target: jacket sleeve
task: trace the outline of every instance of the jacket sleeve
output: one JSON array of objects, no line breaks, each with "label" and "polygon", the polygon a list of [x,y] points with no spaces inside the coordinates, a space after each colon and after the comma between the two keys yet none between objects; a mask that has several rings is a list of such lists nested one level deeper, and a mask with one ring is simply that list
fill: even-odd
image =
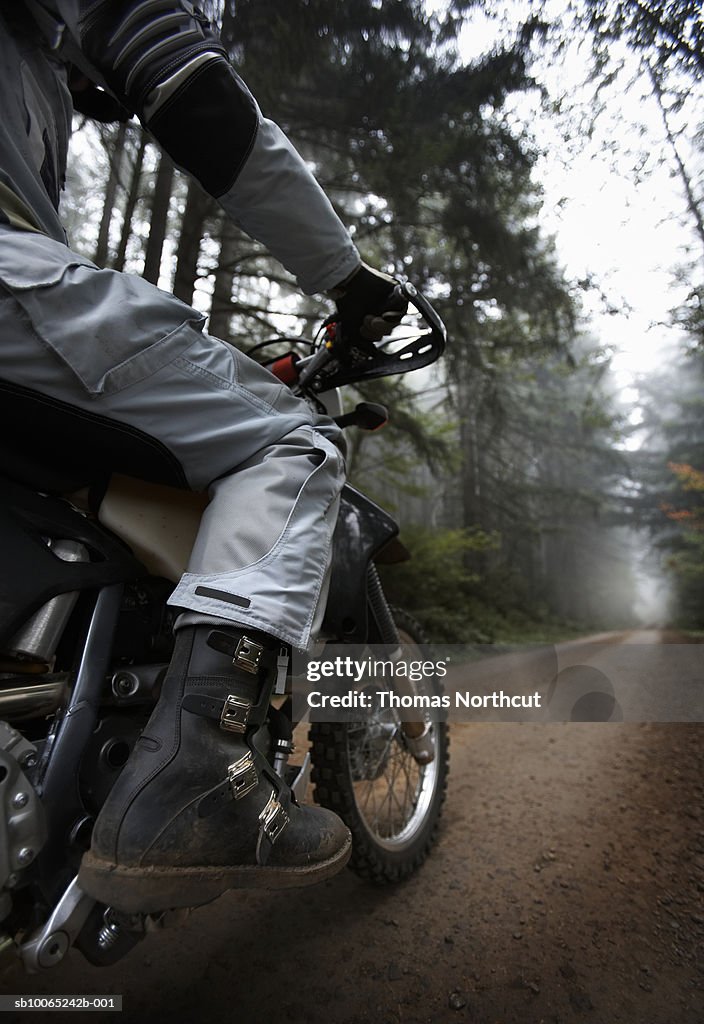
[{"label": "jacket sleeve", "polygon": [[70,46],[80,51],[71,58],[130,109],[179,167],[192,174],[244,231],[264,244],[296,278],[303,291],[310,293],[328,290],[350,274],[361,262],[352,240],[307,165],[277,125],[263,116],[250,91],[232,66],[227,53],[207,19],[185,0],[54,0],[67,31],[66,52],[70,57]]}]

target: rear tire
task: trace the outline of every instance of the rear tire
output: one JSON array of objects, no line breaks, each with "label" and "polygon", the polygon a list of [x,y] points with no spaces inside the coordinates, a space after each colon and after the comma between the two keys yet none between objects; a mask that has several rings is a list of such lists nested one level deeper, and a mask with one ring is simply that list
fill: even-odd
[{"label": "rear tire", "polygon": [[[313,723],[310,730],[312,771],[315,801],[339,814],[352,832],[353,848],[349,866],[361,877],[379,884],[395,883],[407,878],[422,865],[436,841],[446,791],[449,766],[449,736],[446,722],[430,722],[436,757],[429,765],[418,765],[405,744],[398,711],[378,708],[365,723]],[[391,609],[402,643],[417,648],[419,657],[426,640],[419,624],[402,610]],[[428,694],[438,695],[442,692],[437,680],[431,679],[418,684],[419,693],[424,685]]]}]

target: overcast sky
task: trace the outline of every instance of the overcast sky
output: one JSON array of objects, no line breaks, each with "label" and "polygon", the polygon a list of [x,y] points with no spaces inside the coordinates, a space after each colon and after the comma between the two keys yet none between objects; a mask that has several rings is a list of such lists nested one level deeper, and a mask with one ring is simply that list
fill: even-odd
[{"label": "overcast sky", "polygon": [[[510,107],[545,152],[534,174],[545,194],[540,224],[546,233],[554,234],[562,263],[572,279],[594,278],[618,314],[606,315],[597,295],[585,296],[585,311],[600,342],[619,350],[612,364],[625,388],[634,374],[658,367],[675,338],[675,332],[665,324],[670,309],[686,298],[686,288],[674,283],[673,269],[687,262],[686,248],[694,243],[680,183],[672,177],[660,116],[654,100],[648,96],[648,83],[641,78],[627,87],[628,80],[636,77],[636,64],[625,49],[615,55],[625,58],[628,70],[610,94],[604,93],[605,108],[589,141],[573,127],[569,142],[561,134],[568,126],[569,117],[559,123],[542,112],[537,92],[530,97],[523,94],[510,101]],[[531,71],[548,89],[552,98],[567,95],[575,118],[588,109],[594,97],[584,84],[587,74],[587,47],[573,46],[564,62],[552,64],[547,56],[539,56]],[[497,21],[474,16],[460,37],[462,57],[469,61],[489,48],[500,30]],[[565,5],[559,0],[549,0],[541,6],[548,18]],[[520,2],[497,6],[498,15],[521,6]],[[640,157],[646,159],[640,177],[632,169]],[[442,8],[445,0],[429,0],[430,9]],[[661,155],[667,155],[669,163],[661,163]]]}]

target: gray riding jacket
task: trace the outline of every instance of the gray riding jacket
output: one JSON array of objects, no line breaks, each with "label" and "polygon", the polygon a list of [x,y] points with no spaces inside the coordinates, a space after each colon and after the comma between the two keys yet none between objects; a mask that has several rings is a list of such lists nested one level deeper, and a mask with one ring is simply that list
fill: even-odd
[{"label": "gray riding jacket", "polygon": [[361,259],[349,235],[304,161],[277,126],[264,117],[207,20],[186,0],[26,0],[0,10],[0,93],[3,102],[0,123],[0,222],[23,230],[39,231],[63,243],[66,239],[58,214],[73,108],[67,81],[67,65],[74,65],[133,112],[175,163],[196,178],[245,232],[263,243],[295,277],[307,294],[331,289],[355,270]]}]

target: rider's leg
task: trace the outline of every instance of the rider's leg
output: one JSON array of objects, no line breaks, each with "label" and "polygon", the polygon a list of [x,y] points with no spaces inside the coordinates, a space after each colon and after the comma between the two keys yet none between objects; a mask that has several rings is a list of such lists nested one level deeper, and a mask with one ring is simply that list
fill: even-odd
[{"label": "rider's leg", "polygon": [[[134,911],[197,903],[234,885],[301,884],[325,876],[346,862],[350,836],[335,816],[318,808],[296,808],[289,791],[256,750],[256,736],[267,710],[280,641],[302,648],[308,644],[329,554],[343,467],[335,425],[319,418],[268,373],[228,346],[201,333],[191,310],[138,279],[68,264],[64,248],[41,238],[40,281],[6,280],[0,301],[3,326],[0,377],[42,396],[51,406],[53,430],[44,439],[45,450],[81,465],[99,436],[98,466],[129,472],[135,439],[143,438],[149,451],[140,474],[164,481],[162,455],[177,478],[195,490],[209,489],[211,499],[188,571],[171,599],[182,610],[175,654],[156,710],[100,815],[83,882],[103,902]],[[67,436],[82,422],[86,432],[79,450],[66,452],[56,413],[66,412]]]},{"label": "rider's leg", "polygon": [[[339,430],[241,352],[203,333],[200,314],[139,278],[95,268],[52,239],[0,228],[0,288],[2,327],[0,378],[45,396],[48,431],[38,431],[46,458],[89,472],[110,469],[210,493],[210,499],[187,573],[174,592],[171,603],[182,609],[265,632],[301,649],[307,647],[330,545],[344,469]],[[56,405],[76,414],[65,432]],[[148,456],[135,468],[135,443],[141,442]],[[104,423],[115,425],[106,434]]]}]

